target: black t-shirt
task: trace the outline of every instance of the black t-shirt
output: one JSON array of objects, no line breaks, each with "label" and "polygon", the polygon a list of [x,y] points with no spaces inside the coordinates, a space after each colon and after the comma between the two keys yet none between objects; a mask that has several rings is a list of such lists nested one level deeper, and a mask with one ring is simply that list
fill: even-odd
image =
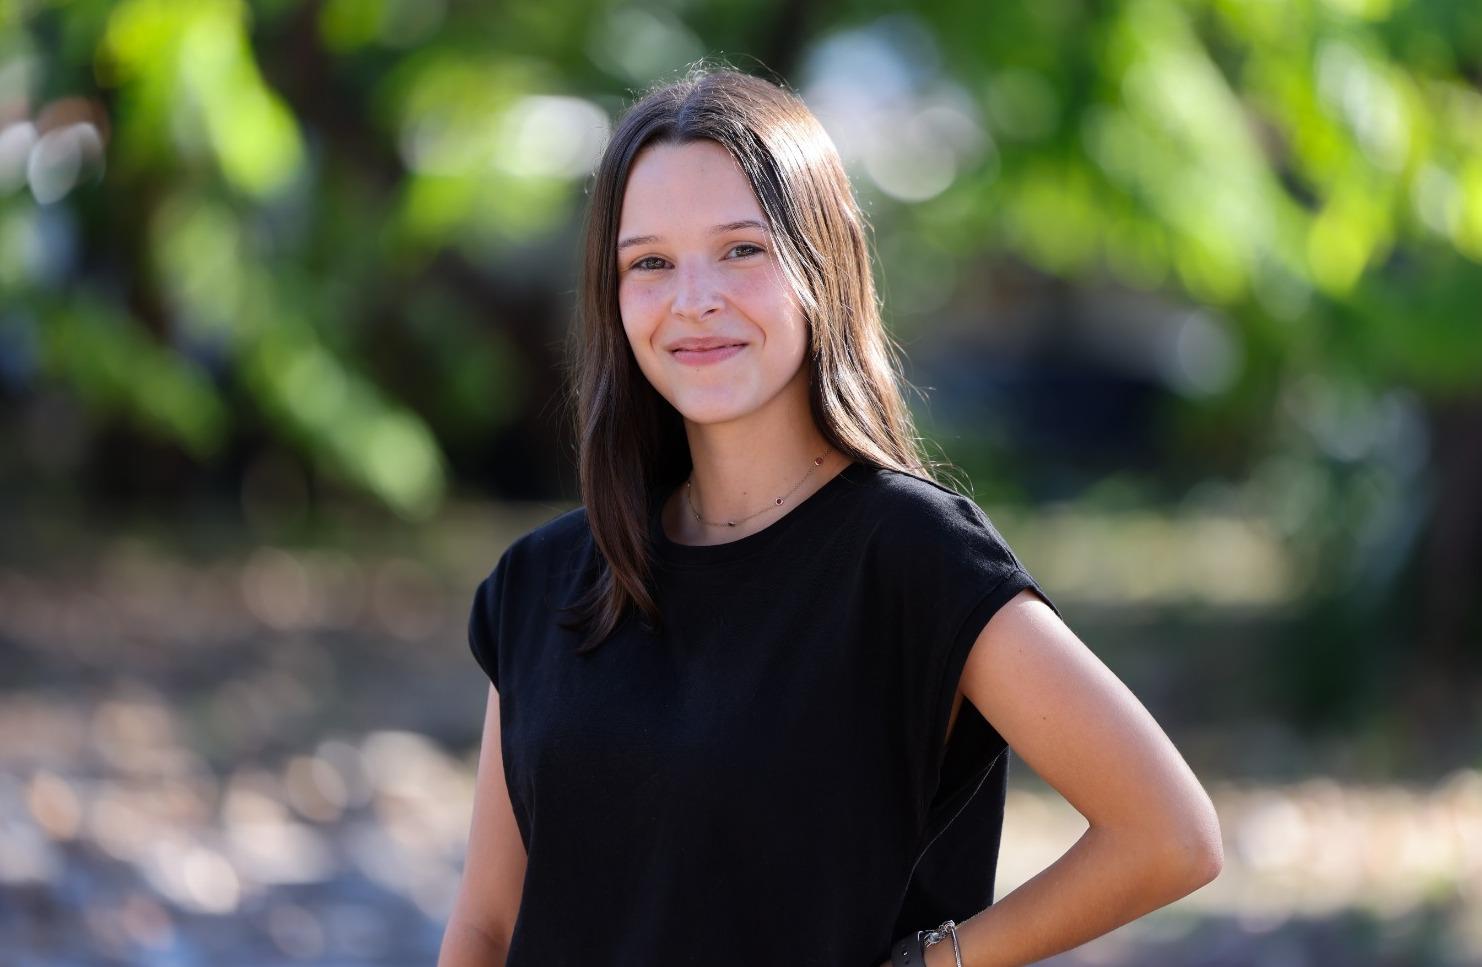
[{"label": "black t-shirt", "polygon": [[528,854],[522,901],[507,962],[510,967],[652,967],[782,963],[823,967],[878,967],[900,934],[971,916],[992,902],[1008,761],[1006,742],[965,699],[944,749],[949,716],[967,654],[989,618],[1021,589],[1032,588],[1054,607],[975,502],[924,478],[854,462],[765,529],[726,544],[675,544],[660,526],[661,494],[649,507],[657,599],[665,623],[656,633],[634,612],[595,651],[577,655],[578,635],[559,626],[591,575],[597,554],[583,507],[562,514],[514,541],[476,591],[468,628],[472,653],[500,694],[503,763],[512,806]]}]

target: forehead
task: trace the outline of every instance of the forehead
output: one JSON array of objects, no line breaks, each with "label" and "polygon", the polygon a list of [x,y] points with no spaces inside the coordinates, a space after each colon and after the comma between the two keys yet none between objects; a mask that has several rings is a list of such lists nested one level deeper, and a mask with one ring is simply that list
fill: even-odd
[{"label": "forehead", "polygon": [[703,140],[682,144],[657,144],[644,148],[634,160],[624,192],[620,220],[623,229],[648,232],[661,230],[664,225],[705,227],[749,217],[764,221],[760,204],[739,165],[727,150],[713,141]]}]

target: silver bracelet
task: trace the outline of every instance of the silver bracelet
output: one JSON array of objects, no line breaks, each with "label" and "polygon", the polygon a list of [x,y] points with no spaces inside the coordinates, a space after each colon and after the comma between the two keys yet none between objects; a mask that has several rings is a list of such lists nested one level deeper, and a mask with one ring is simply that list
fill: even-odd
[{"label": "silver bracelet", "polygon": [[925,931],[923,935],[923,949],[927,948],[946,939],[950,936],[953,946],[956,967],[963,967],[960,949],[955,922],[951,919],[947,919],[938,927]]}]

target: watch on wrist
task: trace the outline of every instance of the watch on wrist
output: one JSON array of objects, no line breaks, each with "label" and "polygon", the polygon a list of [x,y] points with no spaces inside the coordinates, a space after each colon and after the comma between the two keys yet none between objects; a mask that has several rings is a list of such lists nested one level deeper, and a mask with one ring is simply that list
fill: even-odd
[{"label": "watch on wrist", "polygon": [[956,924],[952,919],[948,919],[938,926],[921,932],[920,933],[923,956],[927,948],[950,938],[953,943],[954,957],[958,966],[961,967],[961,959],[956,937]]},{"label": "watch on wrist", "polygon": [[925,957],[927,948],[950,938],[953,943],[954,959],[958,967],[962,967],[960,950],[957,943],[955,921],[948,919],[934,929],[918,930],[901,938],[892,946],[890,964],[894,967],[925,967]]},{"label": "watch on wrist", "polygon": [[949,938],[948,930],[949,926],[955,926],[952,920],[949,920],[935,928],[925,930],[923,938],[925,947],[929,947],[945,940]]}]

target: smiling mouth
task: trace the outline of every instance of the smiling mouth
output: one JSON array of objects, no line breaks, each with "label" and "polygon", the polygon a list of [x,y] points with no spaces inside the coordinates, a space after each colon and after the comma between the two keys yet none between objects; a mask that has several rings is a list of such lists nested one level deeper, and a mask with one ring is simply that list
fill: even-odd
[{"label": "smiling mouth", "polygon": [[747,344],[741,343],[711,347],[704,349],[678,349],[671,352],[680,362],[697,363],[717,362],[731,357],[744,348]]}]

